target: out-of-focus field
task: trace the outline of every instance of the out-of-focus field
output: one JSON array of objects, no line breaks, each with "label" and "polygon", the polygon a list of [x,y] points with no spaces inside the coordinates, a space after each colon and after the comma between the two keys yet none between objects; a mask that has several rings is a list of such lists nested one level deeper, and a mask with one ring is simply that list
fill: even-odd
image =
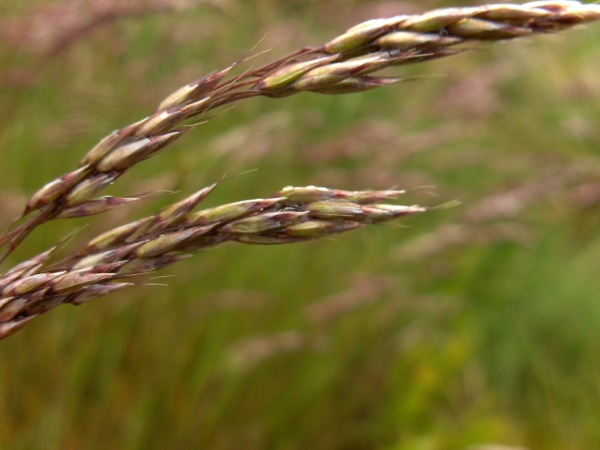
[{"label": "out-of-focus field", "polygon": [[[274,247],[223,245],[175,265],[136,287],[79,307],[61,306],[0,343],[0,449],[181,449],[444,450],[493,443],[539,450],[600,449],[600,23],[558,34],[487,46],[436,62],[399,68],[393,72],[424,78],[361,94],[333,97],[307,94],[279,100],[251,99],[219,114],[161,154],[131,171],[109,190],[124,196],[164,190],[178,191],[97,218],[51,222],[35,232],[3,266],[3,270],[71,236],[66,252],[100,231],[147,214],[202,187],[232,174],[204,203],[208,205],[270,195],[286,185],[320,185],[344,189],[406,188],[404,203],[434,206],[460,199],[461,206],[436,209],[390,226],[369,227],[328,240]],[[279,1],[30,1],[0,2],[0,224],[4,230],[37,187],[72,169],[99,137],[147,115],[171,90],[248,54],[270,49],[247,66],[279,57],[297,48],[319,44],[365,19],[459,4],[451,1]]]}]

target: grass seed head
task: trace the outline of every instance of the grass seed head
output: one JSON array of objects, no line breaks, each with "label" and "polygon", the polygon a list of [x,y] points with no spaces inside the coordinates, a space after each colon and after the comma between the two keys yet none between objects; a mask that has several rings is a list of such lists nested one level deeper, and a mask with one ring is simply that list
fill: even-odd
[{"label": "grass seed head", "polygon": [[[423,14],[367,21],[352,28],[318,48],[305,48],[257,69],[227,79],[235,64],[207,76],[178,90],[163,101],[154,114],[110,134],[84,156],[79,169],[54,180],[35,193],[27,203],[24,214],[40,209],[36,215],[0,237],[0,245],[6,245],[4,258],[35,228],[51,219],[87,216],[138,200],[134,198],[95,197],[105,187],[137,163],[152,156],[200,122],[199,116],[215,108],[260,95],[278,99],[304,90],[335,95],[366,90],[395,83],[401,79],[376,77],[371,74],[388,67],[431,60],[461,52],[454,45],[471,40],[500,40],[563,29],[578,24],[600,19],[600,6],[571,1],[537,1],[522,5],[500,4],[479,7],[439,9]],[[125,283],[114,283],[113,279],[143,274],[165,267],[209,246],[232,240],[256,244],[290,243],[325,237],[372,223],[378,223],[426,210],[420,207],[382,204],[378,202],[396,197],[403,191],[346,191],[309,186],[284,188],[272,198],[244,201],[195,212],[191,212],[213,187],[209,187],[148,217],[106,232],[92,240],[81,252],[52,265],[47,264],[51,252],[37,256],[0,276],[0,338],[13,333],[34,316],[67,301],[77,304],[129,285]]]}]

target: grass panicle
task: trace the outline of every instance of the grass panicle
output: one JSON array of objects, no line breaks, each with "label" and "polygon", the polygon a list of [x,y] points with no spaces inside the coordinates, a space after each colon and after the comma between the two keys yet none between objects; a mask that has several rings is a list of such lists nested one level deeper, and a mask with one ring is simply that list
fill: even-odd
[{"label": "grass panicle", "polygon": [[[90,216],[141,200],[142,197],[97,196],[135,165],[157,154],[208,117],[208,113],[222,106],[253,97],[282,98],[302,92],[336,95],[364,91],[400,82],[404,78],[385,76],[378,73],[387,68],[437,59],[468,50],[463,44],[488,41],[499,41],[552,32],[600,19],[600,6],[572,1],[537,1],[521,5],[505,4],[440,9],[417,15],[404,15],[368,21],[357,25],[319,47],[306,47],[266,65],[234,75],[234,70],[242,61],[212,73],[175,91],[160,103],[154,114],[114,132],[103,139],[82,158],[80,167],[48,183],[30,197],[21,216],[0,239],[2,261],[37,227],[51,220]],[[312,187],[284,189],[269,198],[248,200],[199,211],[192,211],[214,189],[212,185],[179,202],[172,204],[154,215],[111,230],[90,241],[83,251],[60,262],[52,262],[53,251],[36,256],[0,276],[0,338],[13,333],[35,316],[64,303],[78,304],[131,285],[120,280],[160,269],[207,247],[227,241],[256,244],[279,244],[311,240],[423,211],[421,207],[392,205],[380,202],[395,198],[402,191],[345,191]]]},{"label": "grass panicle", "polygon": [[312,187],[287,187],[269,198],[248,200],[197,211],[192,210],[213,189],[214,185],[197,192],[185,199],[164,208],[156,214],[109,231],[93,239],[77,255],[52,263],[52,252],[45,252],[6,273],[0,282],[0,339],[17,330],[32,317],[64,303],[79,304],[131,285],[122,280],[153,272],[190,256],[209,247],[229,241],[252,244],[283,244],[318,239],[371,224],[375,224],[426,211],[423,207],[388,204],[378,202],[395,198],[404,191],[348,191]]}]

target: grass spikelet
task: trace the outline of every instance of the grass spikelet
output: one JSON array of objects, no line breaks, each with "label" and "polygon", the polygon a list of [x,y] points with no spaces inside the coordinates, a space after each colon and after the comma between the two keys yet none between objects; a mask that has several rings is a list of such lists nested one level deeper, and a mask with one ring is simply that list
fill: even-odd
[{"label": "grass spikelet", "polygon": [[25,216],[32,212],[52,203],[62,195],[65,194],[83,178],[88,170],[87,167],[83,167],[64,175],[52,181],[44,186],[33,195],[29,201],[22,216]]}]

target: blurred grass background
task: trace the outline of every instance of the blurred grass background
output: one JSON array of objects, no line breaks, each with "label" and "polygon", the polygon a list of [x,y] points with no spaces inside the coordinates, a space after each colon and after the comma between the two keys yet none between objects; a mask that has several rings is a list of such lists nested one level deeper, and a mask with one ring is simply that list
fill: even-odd
[{"label": "blurred grass background", "polygon": [[[269,195],[286,185],[316,185],[352,189],[401,187],[410,190],[403,202],[436,205],[458,199],[462,206],[437,210],[387,226],[366,228],[330,240],[276,247],[231,245],[216,248],[158,274],[167,286],[143,285],[78,308],[60,307],[0,343],[0,448],[5,449],[288,449],[401,450],[460,449],[489,442],[535,449],[588,449],[600,447],[600,237],[600,106],[600,26],[595,24],[563,33],[482,47],[472,52],[395,71],[425,79],[357,95],[330,97],[307,94],[280,100],[252,99],[218,115],[162,154],[134,169],[111,189],[125,195],[169,189],[181,192],[88,220],[57,221],[41,228],[5,264],[5,269],[69,236],[79,226],[70,249],[96,233],[144,215],[226,175],[239,175],[221,185],[206,201],[207,205]],[[0,196],[2,228],[7,226],[38,187],[75,167],[83,154],[101,137],[150,113],[161,99],[179,86],[242,57],[256,44],[265,62],[307,45],[318,45],[356,23],[370,18],[461,4],[449,1],[301,1],[275,0],[89,2],[28,0],[0,3]]]}]

